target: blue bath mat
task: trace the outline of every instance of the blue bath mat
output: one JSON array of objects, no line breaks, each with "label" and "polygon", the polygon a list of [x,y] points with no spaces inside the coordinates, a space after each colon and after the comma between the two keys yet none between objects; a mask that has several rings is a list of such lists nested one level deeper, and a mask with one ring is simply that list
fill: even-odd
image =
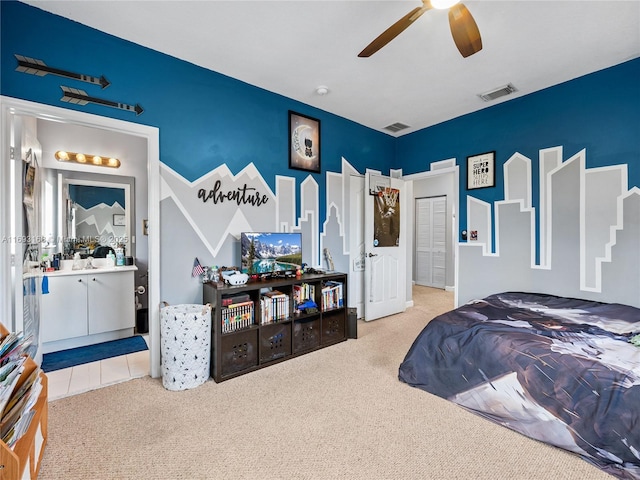
[{"label": "blue bath mat", "polygon": [[49,372],[106,359],[113,357],[132,353],[145,350],[148,350],[147,344],[142,336],[137,335],[129,338],[114,340],[97,344],[49,353],[43,355],[42,370],[45,372]]}]

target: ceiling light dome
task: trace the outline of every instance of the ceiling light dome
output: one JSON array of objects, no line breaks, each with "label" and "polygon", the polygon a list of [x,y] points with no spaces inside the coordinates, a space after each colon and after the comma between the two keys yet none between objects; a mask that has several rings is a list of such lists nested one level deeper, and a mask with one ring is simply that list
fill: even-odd
[{"label": "ceiling light dome", "polygon": [[451,7],[457,3],[461,0],[431,0],[430,2],[432,7],[438,9],[447,9]]}]

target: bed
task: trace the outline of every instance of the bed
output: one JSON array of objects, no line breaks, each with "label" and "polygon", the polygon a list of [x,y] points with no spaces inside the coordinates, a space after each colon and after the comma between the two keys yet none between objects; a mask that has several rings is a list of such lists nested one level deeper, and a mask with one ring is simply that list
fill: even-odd
[{"label": "bed", "polygon": [[399,377],[401,381],[451,401],[479,415],[537,440],[574,452],[604,471],[622,479],[640,479],[640,348],[636,345],[640,328],[640,309],[620,304],[609,304],[542,294],[507,292],[471,302],[431,320],[414,341],[399,369]]}]

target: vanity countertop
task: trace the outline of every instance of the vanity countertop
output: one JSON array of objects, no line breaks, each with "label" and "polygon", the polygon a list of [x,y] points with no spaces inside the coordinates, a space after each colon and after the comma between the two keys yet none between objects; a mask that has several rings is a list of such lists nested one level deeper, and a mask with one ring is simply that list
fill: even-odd
[{"label": "vanity countertop", "polygon": [[90,269],[80,269],[76,270],[70,269],[57,270],[49,272],[42,272],[42,275],[53,277],[71,275],[94,274],[103,274],[120,272],[133,271],[137,271],[138,267],[134,265],[129,266],[101,267]]},{"label": "vanity countertop", "polygon": [[28,272],[24,272],[23,278],[48,276],[49,277],[56,277],[72,275],[95,274],[103,274],[132,271],[137,271],[138,267],[134,265],[129,266],[101,267],[90,269],[83,269],[73,270],[72,268],[68,268],[46,272],[41,271],[40,269],[32,270]]}]

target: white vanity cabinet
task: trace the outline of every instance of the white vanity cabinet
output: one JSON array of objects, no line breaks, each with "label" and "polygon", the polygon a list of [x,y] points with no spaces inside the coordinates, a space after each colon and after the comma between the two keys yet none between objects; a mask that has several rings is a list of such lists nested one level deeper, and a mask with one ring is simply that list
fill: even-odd
[{"label": "white vanity cabinet", "polygon": [[135,289],[133,272],[115,272],[111,273],[88,275],[88,334],[94,334],[134,327],[135,323]]},{"label": "white vanity cabinet", "polygon": [[71,275],[67,276],[48,276],[48,287],[49,293],[42,295],[41,304],[41,320],[40,333],[42,342],[49,342],[88,335],[87,312],[87,275]]},{"label": "white vanity cabinet", "polygon": [[40,336],[44,353],[97,343],[133,335],[135,323],[135,273],[137,267],[114,267],[90,271],[61,271],[47,274],[49,294],[42,294]]}]

